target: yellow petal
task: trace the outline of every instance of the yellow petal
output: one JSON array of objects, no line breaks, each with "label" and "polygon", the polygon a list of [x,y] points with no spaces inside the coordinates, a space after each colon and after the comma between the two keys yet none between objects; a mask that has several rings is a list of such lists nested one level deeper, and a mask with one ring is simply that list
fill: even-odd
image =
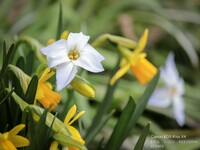
[{"label": "yellow petal", "polygon": [[48,150],[57,150],[59,143],[57,141],[53,141],[50,146],[50,149]]},{"label": "yellow petal", "polygon": [[1,139],[0,137],[0,150],[18,150],[16,148],[11,141],[5,139]]},{"label": "yellow petal", "polygon": [[9,136],[9,140],[16,146],[14,147],[22,147],[30,145],[29,144],[29,140],[21,136],[17,135],[13,136]]},{"label": "yellow petal", "polygon": [[140,61],[146,57],[146,53],[142,52],[142,53],[132,55],[134,56],[131,62],[132,67],[133,66],[137,65]]},{"label": "yellow petal", "polygon": [[137,53],[136,54],[141,52],[145,47],[148,39],[148,29],[145,29],[145,30],[142,36],[139,41],[138,46],[133,52],[133,53]]},{"label": "yellow petal", "polygon": [[46,81],[56,73],[54,71],[50,71],[50,68],[46,68],[42,74],[39,80],[39,81],[44,82]]},{"label": "yellow petal", "polygon": [[120,62],[120,67],[121,67],[125,66],[128,62],[125,58],[122,58]]},{"label": "yellow petal", "polygon": [[23,124],[21,124],[14,127],[14,128],[9,131],[9,135],[7,136],[12,136],[17,134],[26,126]]},{"label": "yellow petal", "polygon": [[50,82],[45,82],[45,84],[48,88],[52,90],[53,88]]},{"label": "yellow petal", "polygon": [[68,125],[69,122],[74,115],[75,115],[77,107],[76,109],[76,105],[73,105],[68,112],[65,118],[64,123],[64,124]]},{"label": "yellow petal", "polygon": [[48,88],[45,84],[41,83],[39,83],[41,88],[42,88],[44,93],[44,97],[40,98],[41,99],[37,99],[44,107],[45,108],[49,108],[49,111],[53,110],[57,105],[60,101],[61,97],[58,93],[57,93]]},{"label": "yellow petal", "polygon": [[69,34],[69,32],[67,31],[65,31],[61,34],[60,39],[67,39]]},{"label": "yellow petal", "polygon": [[67,126],[69,130],[72,135],[72,136],[74,139],[82,144],[85,144],[85,142],[82,138],[77,129],[76,129],[72,126]]},{"label": "yellow petal", "polygon": [[112,85],[120,78],[129,70],[130,66],[130,64],[126,64],[126,65],[119,69],[113,77],[111,78],[110,85]]},{"label": "yellow petal", "polygon": [[157,72],[157,68],[146,59],[145,58],[141,60],[137,65],[133,66],[131,66],[131,70],[139,81],[140,81],[141,84],[145,84],[150,81]]},{"label": "yellow petal", "polygon": [[42,83],[39,82],[38,85],[35,99],[40,99],[44,98],[44,91],[42,87]]},{"label": "yellow petal", "polygon": [[79,118],[86,112],[84,111],[82,111],[78,113],[68,124],[69,125],[70,125]]},{"label": "yellow petal", "polygon": [[55,42],[55,39],[50,39],[47,43],[47,45],[49,45]]}]

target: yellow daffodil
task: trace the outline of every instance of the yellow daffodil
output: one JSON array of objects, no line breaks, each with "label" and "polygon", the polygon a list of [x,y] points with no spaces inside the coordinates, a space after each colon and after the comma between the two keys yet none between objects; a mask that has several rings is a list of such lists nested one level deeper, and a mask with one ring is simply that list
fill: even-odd
[{"label": "yellow daffodil", "polygon": [[0,149],[3,150],[17,150],[16,147],[21,147],[28,146],[29,144],[29,140],[21,136],[17,135],[25,126],[24,124],[19,124],[21,125],[18,125],[12,129],[8,132],[6,132],[2,134],[0,132]]},{"label": "yellow daffodil", "polygon": [[[75,114],[77,110],[77,109],[76,105],[73,105],[68,112],[65,118],[64,123],[67,127],[69,131],[71,134],[72,138],[83,145],[85,144],[85,142],[82,138],[78,130],[73,127],[72,124],[74,122],[79,118],[86,112],[84,111],[79,112],[76,116]],[[53,141],[55,142],[52,142],[50,149],[51,150],[57,150],[57,148],[59,144],[57,141]],[[70,146],[68,146],[68,149],[71,150],[79,150],[78,148]]]},{"label": "yellow daffodil", "polygon": [[130,69],[136,77],[140,82],[142,84],[144,84],[151,80],[153,76],[157,73],[157,68],[146,59],[146,53],[144,52],[142,52],[146,45],[148,36],[148,30],[146,29],[144,33],[140,39],[137,48],[133,51],[131,51],[127,48],[120,46],[119,45],[119,49],[124,57],[121,61],[120,66],[120,68],[112,78],[110,82],[111,86],[112,85],[120,78]]},{"label": "yellow daffodil", "polygon": [[59,94],[53,91],[52,90],[52,85],[48,82],[46,81],[56,73],[52,71],[50,71],[50,68],[46,68],[40,78],[38,82],[38,86],[36,96],[36,100],[38,100],[46,109],[47,107],[51,110],[50,111],[54,109],[60,101],[61,97]]}]

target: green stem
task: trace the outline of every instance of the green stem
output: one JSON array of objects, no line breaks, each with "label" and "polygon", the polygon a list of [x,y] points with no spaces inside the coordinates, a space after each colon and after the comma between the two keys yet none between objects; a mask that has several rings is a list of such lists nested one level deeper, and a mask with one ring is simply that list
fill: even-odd
[{"label": "green stem", "polygon": [[[96,135],[102,128],[104,126],[99,127],[101,124],[101,122],[103,118],[105,115],[106,114],[107,114],[112,103],[112,100],[113,94],[115,90],[117,83],[117,81],[115,84],[111,86],[108,82],[107,89],[107,91],[103,101],[99,107],[99,108],[90,127],[88,130],[84,139],[85,139],[86,145],[89,144]],[[120,60],[120,57],[113,72],[111,76],[111,77],[117,72]],[[98,128],[98,130],[95,129]]]}]

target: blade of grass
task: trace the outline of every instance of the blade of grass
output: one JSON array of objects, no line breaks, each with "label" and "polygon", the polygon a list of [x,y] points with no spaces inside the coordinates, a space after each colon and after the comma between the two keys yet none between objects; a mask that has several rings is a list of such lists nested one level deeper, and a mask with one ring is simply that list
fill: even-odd
[{"label": "blade of grass", "polygon": [[149,122],[143,130],[142,133],[139,138],[135,146],[134,150],[142,150],[147,136],[149,131],[150,125],[150,124]]},{"label": "blade of grass", "polygon": [[116,125],[115,126],[110,138],[109,139],[105,148],[106,149],[118,149],[121,147],[118,147],[119,145],[115,143],[118,143],[123,140],[121,135],[124,131],[125,129],[126,131],[127,126],[129,123],[129,121],[134,111],[136,106],[134,101],[132,97],[129,97],[129,101],[128,102],[123,110],[123,111]]},{"label": "blade of grass", "polygon": [[62,21],[63,23],[62,18],[62,6],[60,2],[59,7],[59,15],[58,22],[57,33],[56,40],[59,40],[60,36],[62,32]]},{"label": "blade of grass", "polygon": [[150,82],[147,87],[144,93],[140,99],[139,98],[137,105],[136,103],[136,108],[130,120],[127,128],[123,135],[122,135],[124,139],[129,135],[130,131],[136,123],[139,118],[142,114],[144,110],[146,107],[148,101],[156,86],[158,81],[160,72],[158,70],[158,72],[155,76]]},{"label": "blade of grass", "polygon": [[38,83],[38,79],[37,75],[34,75],[31,80],[28,87],[27,91],[25,95],[25,99],[28,104],[33,104],[33,103],[35,99],[35,97],[37,90]]}]

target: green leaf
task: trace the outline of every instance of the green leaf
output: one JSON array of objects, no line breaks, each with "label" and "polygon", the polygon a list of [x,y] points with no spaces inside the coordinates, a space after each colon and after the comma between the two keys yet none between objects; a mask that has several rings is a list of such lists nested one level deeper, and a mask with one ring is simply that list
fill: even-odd
[{"label": "green leaf", "polygon": [[[47,115],[48,109],[46,109],[41,116],[40,119],[36,125],[34,124],[29,124],[29,127],[33,130],[35,131],[33,133],[32,131],[31,140],[32,138],[29,148],[34,150],[35,149],[40,150],[47,149],[50,138],[48,135],[49,135],[50,130],[46,125],[46,123],[45,125]],[[32,119],[29,119],[33,121],[33,119],[32,116],[29,117],[32,118]],[[31,126],[33,127],[30,127]]]},{"label": "green leaf", "polygon": [[12,92],[13,94],[14,89],[13,89],[10,91],[9,92],[0,102],[0,106],[10,95],[11,97]]},{"label": "green leaf", "polygon": [[56,40],[59,40],[60,36],[62,32],[62,6],[60,2],[59,9],[59,15],[58,22],[57,33]]},{"label": "green leaf", "polygon": [[[97,128],[99,132],[103,126],[100,129],[99,125],[100,127],[100,121],[101,123],[102,119],[107,112],[108,112],[109,108],[111,105],[112,101],[112,97],[115,90],[117,86],[117,82],[112,86],[108,83],[107,87],[107,91],[105,95],[104,99],[99,107],[97,112],[95,116],[91,126],[90,127],[87,131],[85,138],[85,140],[87,144],[91,142],[91,141],[95,136],[98,133],[96,129]],[[118,58],[118,62],[117,62],[113,72],[112,71],[111,77],[117,72],[120,60],[120,58]],[[91,136],[92,135],[94,136]]]},{"label": "green leaf", "polygon": [[142,132],[142,135],[141,133],[140,137],[137,142],[135,146],[134,150],[142,150],[147,136],[149,131],[150,125],[150,123],[148,123]]},{"label": "green leaf", "polygon": [[15,75],[18,79],[20,83],[24,93],[27,91],[28,85],[31,79],[28,75],[24,73],[21,69],[13,65],[9,65],[8,67]]},{"label": "green leaf", "polygon": [[146,107],[148,101],[156,86],[158,81],[160,72],[158,70],[158,72],[155,76],[151,81],[147,87],[144,93],[140,99],[138,101],[136,105],[135,111],[134,112],[132,116],[129,121],[129,123],[126,129],[122,135],[121,135],[123,140],[118,143],[120,146],[129,134],[132,129],[136,123],[138,119],[139,119]]},{"label": "green leaf", "polygon": [[34,56],[34,52],[32,51],[31,51],[27,54],[26,59],[26,73],[30,75],[32,72],[35,58]]},{"label": "green leaf", "polygon": [[[52,114],[48,112],[47,114],[46,123],[48,127],[51,127],[52,125],[52,130],[57,133],[62,133],[68,135],[70,135],[70,133],[68,129],[65,124],[58,119],[56,118],[53,125],[52,124],[53,121],[55,116]],[[31,111],[30,110],[35,114],[34,116],[34,120],[38,121],[41,115],[43,114],[44,110],[44,109],[38,106],[33,105],[29,105],[27,111]]]},{"label": "green leaf", "polygon": [[[4,63],[3,62],[2,68],[0,74],[0,82],[1,80],[5,74],[6,71],[9,63],[10,63],[16,48],[15,49],[15,44],[13,43],[10,47],[6,56]],[[5,47],[6,49],[5,43],[3,47],[4,51],[3,49],[4,53],[3,55],[5,55]]]},{"label": "green leaf", "polygon": [[17,41],[17,45],[16,47],[20,46],[21,44],[25,44],[29,45],[34,52],[36,56],[39,60],[41,62],[46,62],[46,60],[43,54],[41,53],[40,48],[44,46],[40,44],[42,43],[37,42],[39,41],[31,37],[27,36],[20,36],[19,40]]},{"label": "green leaf", "polygon": [[[15,101],[19,106],[22,111],[26,110],[25,109],[29,104],[24,101],[14,92],[13,91],[12,96]],[[11,90],[7,90],[8,92]]]},{"label": "green leaf", "polygon": [[29,84],[28,88],[25,95],[25,99],[28,104],[33,104],[34,100],[35,100],[35,96],[37,91],[38,81],[38,76],[36,75],[34,75],[31,80]]},{"label": "green leaf", "polygon": [[132,97],[129,97],[129,101],[128,102],[123,110],[123,111],[116,125],[115,126],[111,136],[108,141],[107,145],[106,145],[105,149],[119,149],[120,147],[121,146],[117,143],[120,143],[123,139],[123,137],[121,136],[126,129],[128,124],[129,124],[129,121],[134,111],[136,106],[135,107],[135,103]]},{"label": "green leaf", "polygon": [[65,146],[69,146],[69,145],[74,147],[74,146],[80,149],[81,150],[86,150],[87,148],[83,145],[77,141],[75,140],[70,136],[65,136],[67,135],[60,133],[56,133],[58,134],[54,134],[53,137],[56,141],[58,141],[61,145]]},{"label": "green leaf", "polygon": [[4,64],[6,59],[6,42],[4,40],[3,47],[3,57],[2,62],[3,60],[2,64]]},{"label": "green leaf", "polygon": [[[65,146],[69,145],[80,148],[81,149],[86,149],[84,145],[81,144],[74,139],[72,137],[66,125],[53,115],[52,114],[48,112],[47,114],[46,121],[46,125],[53,130],[56,134],[53,135],[53,138],[63,145]],[[37,106],[31,105],[29,105],[26,110],[26,111],[30,111],[33,112],[33,116],[34,120],[38,121],[41,115],[42,115],[44,111],[45,110]],[[52,123],[53,121],[53,125]]]},{"label": "green leaf", "polygon": [[88,134],[86,143],[88,141],[92,141],[92,140],[99,131],[104,127],[107,122],[111,117],[114,112],[112,110],[111,113],[107,114],[109,115],[104,115],[99,123],[92,131],[91,133],[90,131],[90,134]]},{"label": "green leaf", "polygon": [[25,61],[24,57],[20,56],[17,61],[16,66],[23,70],[25,69]]}]

